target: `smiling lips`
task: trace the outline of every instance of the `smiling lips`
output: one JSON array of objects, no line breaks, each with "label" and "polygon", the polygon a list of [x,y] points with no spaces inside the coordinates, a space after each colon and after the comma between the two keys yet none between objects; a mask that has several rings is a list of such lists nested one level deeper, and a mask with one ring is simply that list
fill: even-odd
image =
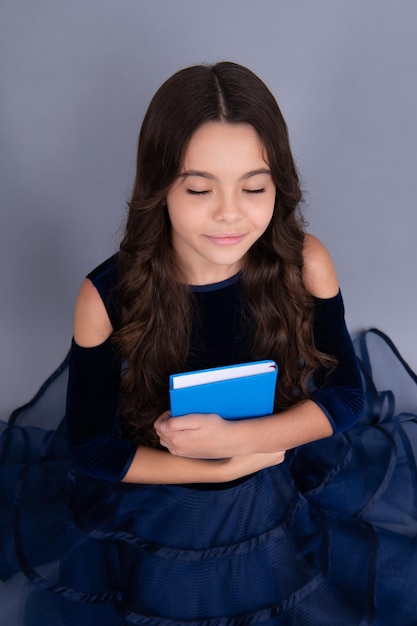
[{"label": "smiling lips", "polygon": [[234,233],[226,234],[210,235],[206,235],[206,238],[211,242],[217,245],[224,246],[236,245],[242,241],[245,236],[244,234],[238,233],[232,234]]}]

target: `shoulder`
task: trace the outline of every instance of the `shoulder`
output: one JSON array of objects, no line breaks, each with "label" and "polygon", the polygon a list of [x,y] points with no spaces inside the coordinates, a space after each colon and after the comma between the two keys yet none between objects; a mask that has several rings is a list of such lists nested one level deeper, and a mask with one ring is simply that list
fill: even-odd
[{"label": "shoulder", "polygon": [[336,295],[339,290],[338,280],[331,256],[326,248],[319,239],[310,234],[306,234],[304,243],[303,256],[303,280],[305,287],[310,294],[318,298],[330,298]]},{"label": "shoulder", "polygon": [[100,288],[107,289],[116,283],[118,279],[118,252],[104,261],[88,274],[87,276],[96,287],[100,290]]},{"label": "shoulder", "polygon": [[115,322],[113,295],[117,285],[117,255],[114,255],[88,274],[81,286],[76,300],[74,320],[74,338],[77,344],[86,347],[92,347],[100,344],[108,338],[114,330]]},{"label": "shoulder", "polygon": [[79,291],[75,305],[74,324],[74,338],[77,344],[84,347],[91,347],[99,345],[105,341],[113,332],[113,328],[106,309],[102,299],[96,288],[88,277],[83,282]]}]

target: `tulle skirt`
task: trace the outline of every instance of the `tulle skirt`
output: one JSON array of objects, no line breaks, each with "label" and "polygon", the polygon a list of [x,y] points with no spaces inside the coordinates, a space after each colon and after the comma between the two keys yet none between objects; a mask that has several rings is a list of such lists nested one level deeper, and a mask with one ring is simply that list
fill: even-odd
[{"label": "tulle skirt", "polygon": [[146,625],[245,626],[249,624],[299,626],[346,626],[372,624],[383,626],[409,626],[417,624],[417,595],[415,591],[417,572],[417,379],[384,335],[372,330],[355,341],[366,385],[367,403],[364,419],[348,432],[289,452],[285,462],[234,482],[221,485],[137,485],[115,484],[78,475],[71,467],[65,434],[64,407],[67,361],[54,373],[30,404],[14,412],[8,424],[2,424],[0,443],[0,622],[8,626],[61,625]]}]

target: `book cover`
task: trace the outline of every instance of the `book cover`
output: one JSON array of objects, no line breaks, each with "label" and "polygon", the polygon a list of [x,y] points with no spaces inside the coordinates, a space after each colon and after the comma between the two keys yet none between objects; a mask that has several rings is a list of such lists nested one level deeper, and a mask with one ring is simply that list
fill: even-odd
[{"label": "book cover", "polygon": [[258,361],[254,362],[178,374],[170,376],[170,393],[171,415],[176,416],[192,413],[215,413],[226,419],[242,419],[256,417],[271,414],[273,410],[276,384],[278,373],[278,365],[273,361]]}]

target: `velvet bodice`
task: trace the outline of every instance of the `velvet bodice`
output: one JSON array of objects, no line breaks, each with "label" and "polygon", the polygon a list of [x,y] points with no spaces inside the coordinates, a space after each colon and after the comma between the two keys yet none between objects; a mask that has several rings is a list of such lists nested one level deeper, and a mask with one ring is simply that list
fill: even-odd
[{"label": "velvet bodice", "polygon": [[[67,416],[69,440],[77,467],[86,474],[111,480],[120,480],[127,471],[136,449],[136,445],[120,436],[117,414],[120,371],[120,364],[109,339],[100,346],[93,348],[82,348],[73,341],[72,345],[67,404]],[[200,369],[250,361],[250,340],[243,323],[244,304],[242,300],[239,274],[227,280],[213,285],[192,287],[195,315],[190,353],[186,365],[187,370]],[[314,333],[317,348],[336,357],[338,365],[328,378],[325,386],[312,391],[311,397],[326,414],[335,432],[345,430],[359,419],[363,408],[362,383],[352,343],[345,324],[343,299],[340,292],[336,297],[324,300],[315,298],[315,318]],[[117,298],[117,257],[113,256],[88,275],[102,297],[114,329],[120,328],[120,311]]]}]

